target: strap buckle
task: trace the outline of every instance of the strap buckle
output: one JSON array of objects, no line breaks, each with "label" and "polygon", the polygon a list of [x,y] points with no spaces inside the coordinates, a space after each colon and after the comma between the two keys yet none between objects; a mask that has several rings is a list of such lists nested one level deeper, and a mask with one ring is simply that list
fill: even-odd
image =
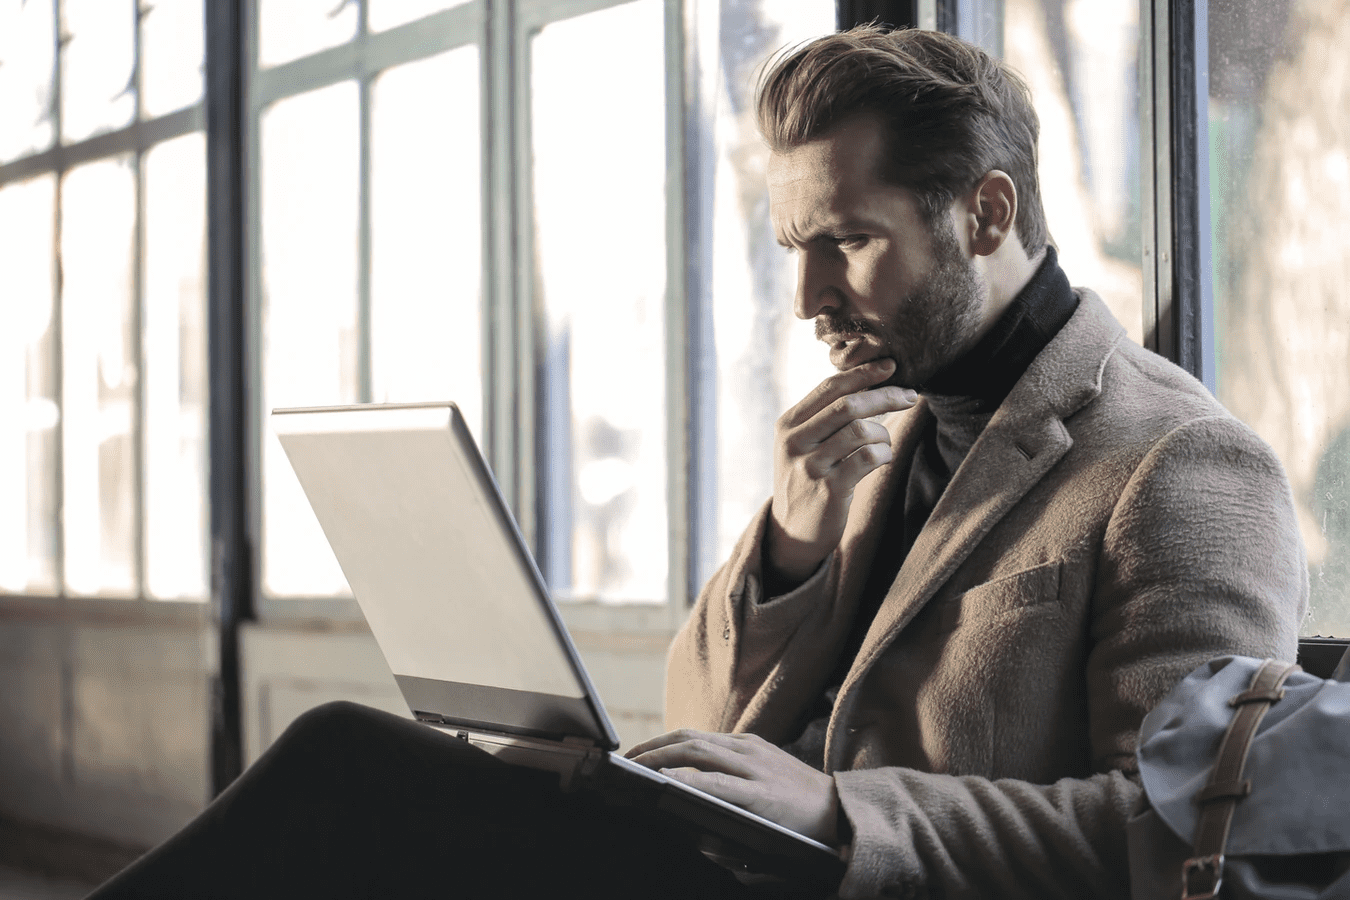
[{"label": "strap buckle", "polygon": [[1186,859],[1182,866],[1182,900],[1213,900],[1218,897],[1218,893],[1221,887],[1225,858],[1223,854]]}]

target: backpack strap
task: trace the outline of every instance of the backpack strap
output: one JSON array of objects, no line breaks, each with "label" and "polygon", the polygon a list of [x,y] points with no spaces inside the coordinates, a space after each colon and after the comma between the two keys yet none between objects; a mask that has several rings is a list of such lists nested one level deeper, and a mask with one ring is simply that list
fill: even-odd
[{"label": "backpack strap", "polygon": [[1298,665],[1266,660],[1253,677],[1248,689],[1230,699],[1229,705],[1238,708],[1221,741],[1216,761],[1207,784],[1195,798],[1202,808],[1193,845],[1195,854],[1182,864],[1182,900],[1210,900],[1217,897],[1222,881],[1225,847],[1237,802],[1251,792],[1251,782],[1242,778],[1246,759],[1259,724],[1272,704],[1284,696],[1283,685],[1292,673],[1301,669]]}]

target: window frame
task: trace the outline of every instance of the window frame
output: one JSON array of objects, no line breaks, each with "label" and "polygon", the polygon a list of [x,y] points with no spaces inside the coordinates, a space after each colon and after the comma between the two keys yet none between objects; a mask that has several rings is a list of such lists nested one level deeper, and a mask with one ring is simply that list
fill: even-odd
[{"label": "window frame", "polygon": [[[213,773],[218,790],[238,773],[240,756],[238,628],[245,621],[337,631],[365,629],[359,610],[352,600],[268,598],[261,594],[261,400],[261,284],[258,120],[264,108],[278,99],[355,77],[361,89],[362,199],[359,302],[369,322],[369,90],[380,71],[476,41],[480,49],[484,407],[485,451],[528,539],[534,542],[540,513],[535,500],[536,405],[530,165],[528,29],[619,4],[624,0],[475,0],[377,34],[366,34],[366,2],[360,0],[357,34],[345,44],[261,71],[257,69],[257,0],[204,1],[206,76],[202,98],[193,105],[142,121],[139,26],[134,61],[138,105],[131,125],[67,145],[61,143],[59,115],[51,148],[0,165],[0,186],[49,173],[58,179],[82,163],[132,153],[137,173],[137,249],[141,247],[143,157],[152,147],[200,130],[207,139],[210,519],[207,602],[151,599],[145,594],[143,451],[144,381],[138,378],[135,465],[137,598],[106,598],[37,594],[0,594],[0,618],[210,627],[217,631],[219,712],[213,714]],[[664,604],[566,603],[562,615],[574,633],[632,635],[653,641],[679,627],[700,586],[713,571],[715,540],[715,388],[702,372],[712,350],[710,277],[713,137],[706,123],[712,97],[700,59],[699,20],[712,6],[704,0],[664,0],[666,69],[666,372],[668,591]],[[1214,316],[1208,210],[1206,0],[1140,0],[1144,213],[1145,330],[1151,347],[1214,387]],[[900,0],[888,3],[839,0],[838,11],[884,8],[916,25],[956,32],[965,0]],[[60,0],[50,0],[57,19],[52,103],[60,110]],[[369,398],[369,331],[362,328],[361,397]],[[57,529],[56,570],[64,580],[64,535]],[[62,298],[57,292],[52,315],[59,334]],[[142,259],[135,260],[139,319]],[[57,391],[62,379],[59,339],[55,357]],[[57,469],[57,506],[64,488]]]},{"label": "window frame", "polygon": [[[53,123],[52,144],[46,149],[0,164],[0,187],[50,174],[55,180],[53,247],[53,382],[58,406],[64,411],[64,380],[62,326],[65,297],[60,276],[61,254],[62,178],[83,165],[129,155],[135,182],[132,281],[135,308],[132,323],[132,351],[137,362],[132,470],[130,476],[134,498],[133,567],[135,595],[71,595],[66,588],[65,534],[58,518],[54,544],[57,587],[55,592],[0,593],[0,619],[35,617],[63,621],[142,623],[190,626],[204,622],[211,592],[209,552],[206,595],[198,599],[151,597],[147,590],[146,495],[144,483],[145,387],[145,359],[143,343],[145,212],[145,159],[151,150],[180,137],[207,130],[205,78],[201,97],[192,104],[152,118],[143,118],[142,20],[147,12],[134,3],[131,87],[136,98],[130,124],[67,144],[63,142],[62,98],[64,29],[61,0],[51,0],[54,48],[49,112]],[[63,469],[65,414],[56,423],[55,509],[65,509]]]}]

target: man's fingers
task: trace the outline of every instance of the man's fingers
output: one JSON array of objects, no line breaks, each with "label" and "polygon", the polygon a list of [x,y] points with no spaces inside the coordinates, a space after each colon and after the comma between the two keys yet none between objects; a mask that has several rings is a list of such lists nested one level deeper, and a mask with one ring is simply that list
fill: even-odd
[{"label": "man's fingers", "polygon": [[732,747],[711,739],[697,738],[650,749],[633,756],[634,761],[653,769],[668,769],[691,768],[706,772],[720,772],[739,777],[749,777],[752,771],[746,764],[746,758]]},{"label": "man's fingers", "polygon": [[744,778],[721,772],[709,772],[686,768],[662,769],[662,773],[672,779],[737,806],[746,807],[756,799],[754,783]]},{"label": "man's fingers", "polygon": [[789,427],[794,427],[807,421],[839,398],[866,390],[878,384],[894,372],[895,364],[889,357],[872,361],[826,378],[783,416],[782,422]]},{"label": "man's fingers", "polygon": [[827,478],[841,474],[840,464],[864,448],[880,444],[889,450],[890,435],[886,428],[877,422],[864,419],[856,419],[847,423],[812,451],[804,461],[807,473],[814,478]]},{"label": "man's fingers", "polygon": [[637,744],[625,751],[624,756],[632,760],[639,755],[675,742],[686,739],[691,730],[681,729],[676,731],[665,733],[648,739]]},{"label": "man's fingers", "polygon": [[807,452],[813,447],[824,443],[841,430],[856,422],[911,408],[917,400],[917,396],[907,389],[888,386],[851,394],[835,399],[806,422],[791,428],[791,434],[785,435],[787,450],[799,454]]},{"label": "man's fingers", "polygon": [[655,749],[689,741],[702,740],[726,744],[730,747],[737,735],[701,731],[696,729],[688,728],[682,728],[652,737],[635,745],[625,752],[626,757],[633,759],[642,754]]},{"label": "man's fingers", "polygon": [[849,491],[870,472],[891,461],[893,454],[889,443],[870,443],[860,448],[841,461],[835,468],[834,475],[841,487],[846,487]]}]

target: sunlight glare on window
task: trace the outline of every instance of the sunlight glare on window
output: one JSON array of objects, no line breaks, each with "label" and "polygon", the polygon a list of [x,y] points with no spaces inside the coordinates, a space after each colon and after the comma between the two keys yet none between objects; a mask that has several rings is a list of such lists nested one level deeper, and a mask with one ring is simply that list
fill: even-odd
[{"label": "sunlight glare on window", "polygon": [[358,0],[257,0],[258,28],[258,65],[262,68],[280,64],[345,43],[355,37],[358,20]]},{"label": "sunlight glare on window", "polygon": [[1057,247],[1061,265],[1073,285],[1087,286],[1099,294],[1136,342],[1143,343],[1143,280],[1140,239],[1139,88],[1137,61],[1139,49],[1139,2],[1129,0],[1006,0],[1003,13],[1004,33],[1000,37],[1005,62],[1023,77],[1030,89],[1041,127],[1037,153],[1042,197],[1051,238]]},{"label": "sunlight glare on window", "polygon": [[205,139],[199,131],[157,146],[146,155],[144,180],[145,222],[142,329],[144,372],[144,531],[147,593],[158,598],[205,599],[207,592],[207,393],[205,271]]},{"label": "sunlight glare on window", "polygon": [[135,94],[132,80],[134,55],[134,3],[103,0],[62,0],[62,31],[63,35],[61,97],[63,143],[71,143],[130,124],[135,108]]},{"label": "sunlight glare on window", "polygon": [[372,92],[371,227],[371,398],[378,403],[454,399],[476,437],[482,436],[481,198],[478,49],[473,45],[386,71],[375,81]]},{"label": "sunlight glare on window", "polygon": [[1350,211],[1350,132],[1345,128],[1350,76],[1343,47],[1350,38],[1349,0],[1294,4],[1234,0],[1211,22],[1209,66],[1210,205],[1213,231],[1217,393],[1221,401],[1272,445],[1289,475],[1310,569],[1310,611],[1302,632],[1350,638],[1350,390],[1350,244],[1338,224]]},{"label": "sunlight glare on window", "polygon": [[666,503],[665,364],[665,132],[663,10],[660,0],[637,1],[547,25],[532,42],[532,114],[537,251],[543,304],[547,367],[539,388],[543,410],[542,458],[549,460],[551,472],[540,474],[546,485],[545,561],[551,586],[569,596],[660,602],[667,594],[668,548]]},{"label": "sunlight glare on window", "polygon": [[0,294],[0,317],[7,325],[0,329],[0,420],[7,424],[0,432],[0,591],[52,594],[56,589],[55,557],[56,435],[59,411],[54,398],[53,265],[55,182],[50,174],[0,187],[0,272],[4,272],[4,287]]},{"label": "sunlight glare on window", "polygon": [[62,453],[65,584],[73,595],[130,596],[137,592],[134,550],[136,529],[134,456],[138,365],[134,353],[133,239],[135,224],[135,182],[129,157],[91,163],[70,171],[62,181],[61,253],[64,277],[62,295],[62,405],[64,420]]},{"label": "sunlight glare on window", "polygon": [[798,262],[778,245],[769,221],[765,170],[769,152],[759,133],[753,107],[755,76],[765,59],[780,48],[834,31],[836,14],[832,4],[764,4],[746,0],[730,0],[723,5],[725,21],[733,24],[741,40],[723,42],[709,58],[715,70],[707,77],[717,92],[713,103],[716,153],[713,190],[712,311],[716,361],[716,548],[704,565],[723,562],[747,523],[772,492],[774,421],[833,371],[825,348],[815,340],[812,324],[795,319],[792,309]]},{"label": "sunlight glare on window", "polygon": [[464,5],[469,0],[367,0],[370,31],[382,31],[426,16],[448,8]]},{"label": "sunlight glare on window", "polygon": [[56,44],[52,4],[20,0],[0,0],[0,121],[5,124],[0,130],[0,164],[49,147],[54,139],[52,71]]},{"label": "sunlight glare on window", "polygon": [[143,115],[147,117],[159,116],[196,103],[202,97],[203,83],[204,45],[203,0],[154,0],[153,4],[143,4],[141,24],[141,66]]},{"label": "sunlight glare on window", "polygon": [[[282,100],[263,113],[261,128],[262,371],[264,416],[274,408],[355,403],[358,398],[357,248],[359,165],[357,84],[349,81]],[[308,503],[274,435],[263,432],[264,588],[270,595],[319,596],[347,593],[346,583]]]}]

